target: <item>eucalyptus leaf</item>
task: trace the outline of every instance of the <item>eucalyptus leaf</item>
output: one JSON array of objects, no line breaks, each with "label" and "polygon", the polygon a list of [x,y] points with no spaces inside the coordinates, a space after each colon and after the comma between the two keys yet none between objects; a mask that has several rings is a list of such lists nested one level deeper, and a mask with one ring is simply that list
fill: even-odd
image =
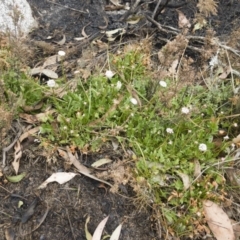
[{"label": "eucalyptus leaf", "polygon": [[6,177],[9,182],[15,183],[19,182],[25,177],[26,173],[24,173],[14,176],[6,176]]}]

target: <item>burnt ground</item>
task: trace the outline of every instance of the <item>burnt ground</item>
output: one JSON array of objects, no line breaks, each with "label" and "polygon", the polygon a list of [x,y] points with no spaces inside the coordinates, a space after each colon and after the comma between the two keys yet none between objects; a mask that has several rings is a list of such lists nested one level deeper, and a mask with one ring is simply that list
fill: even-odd
[{"label": "burnt ground", "polygon": [[[109,215],[110,217],[105,229],[105,234],[111,234],[116,227],[122,222],[123,226],[120,239],[129,240],[137,239],[141,240],[160,239],[156,224],[153,220],[151,208],[142,208],[135,198],[135,194],[129,185],[117,194],[110,193],[108,187],[103,187],[97,182],[81,175],[74,178],[66,184],[50,183],[43,191],[36,188],[53,173],[64,171],[64,161],[58,156],[56,162],[50,164],[46,162],[46,157],[40,156],[41,149],[29,143],[24,151],[19,172],[26,172],[26,176],[20,183],[9,183],[2,175],[0,185],[0,239],[31,239],[36,240],[75,239],[80,240],[85,238],[85,223],[88,214],[91,218],[87,228],[92,233],[102,219]],[[85,29],[86,34],[100,36],[104,41],[104,33],[99,29],[106,25],[105,13],[109,19],[107,30],[115,29],[127,25],[119,20],[123,13],[112,14],[104,11],[105,3],[100,5],[98,0],[62,0],[50,1],[28,0],[39,23],[39,27],[30,34],[31,41],[49,43],[53,47],[48,49],[48,45],[38,44],[34,46],[37,50],[38,58],[34,57],[31,67],[42,58],[50,55],[59,49],[69,50],[76,46],[70,57],[71,61],[81,58],[82,47],[89,42],[77,43],[73,38],[80,37],[84,26],[88,25]],[[209,20],[218,37],[226,39],[233,29],[239,27],[240,11],[240,4],[238,0],[228,1],[220,0],[218,14]],[[154,33],[154,43],[155,47],[161,47],[163,43],[159,44],[157,38],[161,36],[170,38],[173,36],[157,32],[155,26],[145,25],[143,21],[138,25],[128,26],[123,41],[137,40],[149,33]],[[162,24],[177,27],[178,16],[175,9],[168,8],[156,19]],[[193,1],[179,9],[190,19],[194,17],[196,9]],[[36,203],[32,216],[25,224],[21,222],[32,203]],[[102,152],[102,156],[84,156],[84,165],[110,154]],[[12,176],[13,170],[10,166],[9,160],[13,158],[13,152],[9,151],[8,155],[8,163],[9,167],[5,172]],[[54,42],[62,39],[65,34],[67,42],[62,46],[57,46]],[[7,232],[16,238],[5,238]],[[23,202],[22,206],[18,207],[19,201]],[[111,44],[117,44],[118,39]],[[67,171],[76,171],[72,168]],[[30,233],[24,237],[24,233]],[[116,160],[121,159],[120,155]],[[45,219],[42,218],[48,213]],[[53,38],[48,39],[49,35]]]}]

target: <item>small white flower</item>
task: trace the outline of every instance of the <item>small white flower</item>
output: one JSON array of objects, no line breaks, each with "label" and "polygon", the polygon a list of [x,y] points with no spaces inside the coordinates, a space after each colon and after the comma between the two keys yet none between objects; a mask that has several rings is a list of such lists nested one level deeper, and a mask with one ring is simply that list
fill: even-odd
[{"label": "small white flower", "polygon": [[172,134],[174,133],[173,129],[169,128],[167,128],[166,131],[167,133]]},{"label": "small white flower", "polygon": [[166,86],[167,88],[167,83],[166,82],[161,80],[162,81],[159,81],[160,86],[165,88]]},{"label": "small white flower", "polygon": [[192,133],[192,130],[188,130],[188,133]]},{"label": "small white flower", "polygon": [[66,130],[67,130],[67,126],[64,126],[63,129]]},{"label": "small white flower", "polygon": [[203,152],[207,151],[207,145],[203,143],[202,143],[200,144],[199,145],[199,150]]},{"label": "small white flower", "polygon": [[49,87],[51,87],[52,88],[56,86],[56,84],[55,80],[51,79],[47,81],[48,88]]},{"label": "small white flower", "polygon": [[225,140],[228,140],[229,138],[229,136],[227,134],[226,136],[222,138]]},{"label": "small white flower", "polygon": [[70,133],[73,134],[74,134],[74,130],[71,130]]},{"label": "small white flower", "polygon": [[233,127],[238,127],[238,124],[237,123],[233,123]]},{"label": "small white flower", "polygon": [[130,100],[132,104],[137,105],[138,103],[136,99],[135,98],[131,98]]},{"label": "small white flower", "polygon": [[109,79],[111,79],[114,75],[114,74],[111,70],[107,70],[105,74],[105,76]]},{"label": "small white flower", "polygon": [[58,51],[58,56],[63,57],[67,54],[63,51]]},{"label": "small white flower", "polygon": [[190,111],[190,109],[186,107],[182,107],[181,112],[184,114],[188,114]]},{"label": "small white flower", "polygon": [[122,85],[121,81],[118,81],[116,85],[117,90],[120,90],[122,86]]},{"label": "small white flower", "polygon": [[173,143],[171,140],[167,143],[170,145],[174,144]]}]

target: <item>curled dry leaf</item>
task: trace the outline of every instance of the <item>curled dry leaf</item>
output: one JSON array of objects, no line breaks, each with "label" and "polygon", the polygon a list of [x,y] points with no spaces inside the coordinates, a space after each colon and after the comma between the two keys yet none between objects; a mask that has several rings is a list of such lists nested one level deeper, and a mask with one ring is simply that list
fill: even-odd
[{"label": "curled dry leaf", "polygon": [[54,173],[45,181],[37,188],[40,189],[46,188],[47,184],[51,182],[58,182],[59,184],[63,184],[69,181],[78,174],[70,172],[57,172],[59,173]]},{"label": "curled dry leaf", "polygon": [[81,32],[83,37],[86,38],[87,38],[89,37],[90,36],[85,33],[85,28],[89,25],[91,24],[89,23],[83,27],[82,32]]},{"label": "curled dry leaf", "polygon": [[66,41],[66,36],[64,34],[63,37],[60,41],[54,42],[59,45],[63,45]]},{"label": "curled dry leaf", "polygon": [[223,209],[213,202],[209,200],[205,200],[207,201],[203,201],[203,208],[206,218],[208,225],[216,239],[219,240],[235,240],[235,238],[233,228],[230,220],[226,213],[222,210]]},{"label": "curled dry leaf", "polygon": [[88,225],[87,227],[89,220],[90,222],[90,216],[88,216],[85,223],[85,236],[87,240],[92,240],[92,236],[89,231],[88,229]]}]

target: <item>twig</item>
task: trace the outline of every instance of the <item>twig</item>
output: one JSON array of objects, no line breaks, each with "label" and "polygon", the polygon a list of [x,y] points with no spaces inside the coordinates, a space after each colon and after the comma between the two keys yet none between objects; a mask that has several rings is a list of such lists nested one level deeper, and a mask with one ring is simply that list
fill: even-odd
[{"label": "twig", "polygon": [[232,48],[232,47],[227,46],[222,44],[218,42],[217,44],[221,47],[225,49],[230,51],[236,55],[240,57],[240,51],[237,50]]},{"label": "twig", "polygon": [[130,15],[135,13],[137,10],[139,6],[138,6],[141,0],[136,0],[135,2],[131,7],[120,19],[120,21],[125,21]]},{"label": "twig", "polygon": [[156,6],[152,15],[152,19],[154,19],[158,10],[159,7],[162,1],[163,0],[158,0],[158,2]]},{"label": "twig", "polygon": [[6,154],[15,144],[18,140],[22,132],[21,130],[20,130],[15,138],[11,144],[7,147],[3,148],[2,153],[2,166],[5,167],[6,165]]},{"label": "twig", "polygon": [[146,14],[145,15],[146,19],[158,27],[158,29],[166,33],[173,33],[171,34],[177,35],[178,33],[178,32],[170,30],[167,30],[162,27],[161,24],[160,24],[156,21]]},{"label": "twig", "polygon": [[53,4],[56,5],[57,5],[70,10],[75,11],[82,13],[87,13],[87,12],[79,10],[74,8],[68,7],[58,3],[53,2],[48,0],[48,2]]},{"label": "twig", "polygon": [[68,211],[66,208],[67,217],[68,215],[69,224],[71,229],[72,235],[74,240],[76,239],[74,234],[73,229],[69,215]]}]

